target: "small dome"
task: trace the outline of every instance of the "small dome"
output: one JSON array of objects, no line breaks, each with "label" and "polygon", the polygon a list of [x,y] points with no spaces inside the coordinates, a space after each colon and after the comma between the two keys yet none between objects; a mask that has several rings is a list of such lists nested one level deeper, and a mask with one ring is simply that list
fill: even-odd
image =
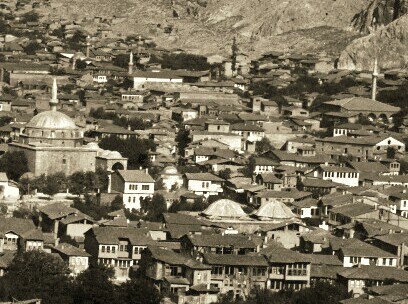
[{"label": "small dome", "polygon": [[291,219],[295,217],[290,208],[285,205],[284,203],[276,201],[272,201],[264,204],[254,213],[254,215],[261,218],[274,219]]},{"label": "small dome", "polygon": [[90,143],[89,142],[86,146],[85,144],[85,148],[96,150],[101,150],[101,149],[97,143],[93,142]]},{"label": "small dome", "polygon": [[234,218],[238,218],[245,217],[246,215],[241,206],[237,203],[231,200],[227,199],[220,199],[213,203],[206,209],[203,212],[203,214],[209,217],[217,217]]},{"label": "small dome", "polygon": [[79,129],[74,122],[70,117],[63,113],[56,111],[46,111],[41,113],[40,113],[35,116],[27,123],[26,128],[44,129],[69,130],[74,130]]},{"label": "small dome", "polygon": [[166,167],[165,167],[162,174],[174,175],[179,173],[178,172],[177,169],[173,166],[168,166]]}]

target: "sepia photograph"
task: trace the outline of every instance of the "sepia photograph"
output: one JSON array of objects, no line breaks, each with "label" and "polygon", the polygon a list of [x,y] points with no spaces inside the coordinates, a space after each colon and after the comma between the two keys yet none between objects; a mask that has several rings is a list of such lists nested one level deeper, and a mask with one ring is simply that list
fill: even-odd
[{"label": "sepia photograph", "polygon": [[0,304],[408,304],[408,47],[408,0],[0,0]]}]

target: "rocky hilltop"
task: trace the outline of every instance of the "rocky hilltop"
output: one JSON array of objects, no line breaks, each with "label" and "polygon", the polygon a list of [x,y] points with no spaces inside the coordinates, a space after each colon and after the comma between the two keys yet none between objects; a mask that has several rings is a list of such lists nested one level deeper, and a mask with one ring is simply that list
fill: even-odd
[{"label": "rocky hilltop", "polygon": [[395,21],[380,29],[370,35],[354,40],[341,54],[339,61],[339,67],[345,69],[358,70],[371,69],[373,64],[374,58],[378,57],[380,67],[384,69],[403,67],[407,66],[408,60],[408,15],[404,15]]},{"label": "rocky hilltop", "polygon": [[[55,16],[71,19],[96,16],[107,17],[120,17],[112,27],[115,32],[124,35],[138,33],[150,36],[155,38],[159,46],[170,48],[179,48],[193,52],[205,54],[230,52],[231,37],[236,36],[241,50],[248,53],[254,52],[258,53],[271,49],[290,50],[297,51],[299,41],[302,41],[302,35],[306,34],[306,40],[301,45],[302,51],[328,48],[332,51],[341,51],[331,49],[341,35],[347,42],[350,37],[355,37],[355,32],[349,31],[353,18],[367,6],[366,0],[232,0],[90,0],[86,1],[74,0],[52,0],[52,9],[49,13]],[[309,33],[315,32],[318,39],[313,39]],[[333,28],[327,36],[327,27]],[[287,34],[290,42],[285,40]],[[328,40],[320,40],[323,36]]]}]

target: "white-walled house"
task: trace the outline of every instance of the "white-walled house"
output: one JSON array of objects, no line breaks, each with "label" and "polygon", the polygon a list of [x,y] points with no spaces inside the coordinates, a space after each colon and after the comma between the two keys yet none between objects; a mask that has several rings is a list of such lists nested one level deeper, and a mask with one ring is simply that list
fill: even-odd
[{"label": "white-walled house", "polygon": [[402,193],[395,193],[390,196],[390,200],[395,203],[391,206],[395,206],[395,210],[397,214],[402,216],[406,218],[408,218],[408,194],[406,190],[404,189]]},{"label": "white-walled house", "polygon": [[186,173],[184,176],[185,185],[189,191],[191,191],[198,195],[203,195],[207,197],[213,195],[217,195],[223,192],[222,184],[225,180],[213,174],[209,173]]},{"label": "white-walled house", "polygon": [[123,194],[123,201],[125,208],[130,209],[134,209],[139,210],[141,207],[140,200],[148,197],[152,197],[154,193],[154,185],[155,181],[146,171],[142,170],[117,170],[110,175],[108,191],[110,194],[115,192]]},{"label": "white-walled house", "polygon": [[347,246],[342,247],[339,251],[339,257],[343,263],[343,267],[354,267],[359,265],[374,266],[380,266],[397,267],[397,256],[390,253],[372,245],[366,243],[362,241],[357,241]]},{"label": "white-walled house", "polygon": [[13,182],[8,180],[6,173],[2,172],[0,172],[0,199],[9,200],[15,200],[19,198],[20,194],[18,186]]},{"label": "white-walled house", "polygon": [[359,172],[351,168],[346,167],[332,166],[321,165],[306,175],[316,178],[320,178],[324,180],[329,180],[333,182],[346,185],[351,187],[355,187],[359,185]]}]

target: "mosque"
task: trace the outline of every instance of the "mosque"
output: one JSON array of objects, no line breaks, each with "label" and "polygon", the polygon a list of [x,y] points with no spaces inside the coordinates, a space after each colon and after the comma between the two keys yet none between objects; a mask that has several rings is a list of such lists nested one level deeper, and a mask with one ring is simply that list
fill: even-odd
[{"label": "mosque", "polygon": [[48,175],[60,172],[70,175],[79,171],[95,171],[98,166],[108,171],[118,169],[127,169],[127,159],[121,156],[119,152],[100,149],[96,143],[90,143],[84,146],[84,132],[70,117],[63,113],[57,111],[58,100],[57,83],[54,78],[52,89],[52,97],[50,101],[50,110],[40,113],[35,116],[27,123],[23,132],[20,136],[18,142],[13,142],[9,144],[9,151],[23,151],[27,159],[29,171],[38,176],[43,174]]}]

